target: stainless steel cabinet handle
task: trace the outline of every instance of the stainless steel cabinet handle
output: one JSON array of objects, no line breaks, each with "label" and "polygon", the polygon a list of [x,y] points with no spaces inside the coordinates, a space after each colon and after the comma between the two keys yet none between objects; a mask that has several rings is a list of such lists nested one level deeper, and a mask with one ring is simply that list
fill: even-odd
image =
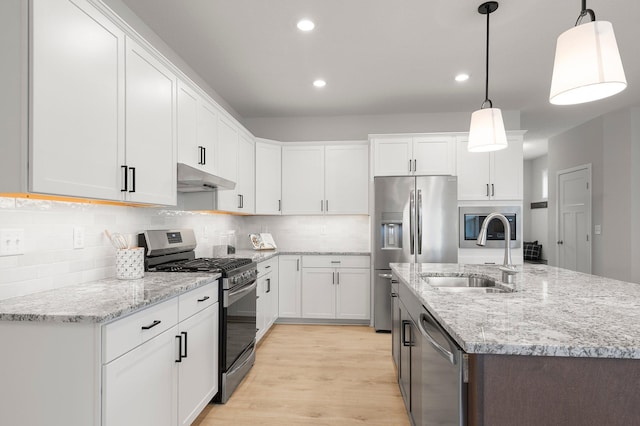
[{"label": "stainless steel cabinet handle", "polygon": [[489,196],[489,184],[486,184],[486,196]]},{"label": "stainless steel cabinet handle", "polygon": [[392,278],[392,274],[386,274],[382,273],[377,275],[381,278],[390,279]]},{"label": "stainless steel cabinet handle", "polygon": [[418,254],[422,254],[422,224],[423,218],[422,211],[422,191],[418,189],[417,203],[418,213],[417,220],[418,236],[417,234],[418,242]]},{"label": "stainless steel cabinet handle", "polygon": [[494,196],[495,195],[494,184],[491,184],[491,196]]},{"label": "stainless steel cabinet handle", "polygon": [[332,272],[332,284],[335,285],[335,272]]},{"label": "stainless steel cabinet handle", "polygon": [[413,160],[414,164],[413,167],[413,171],[416,172],[417,170],[417,160],[415,159]]},{"label": "stainless steel cabinet handle", "polygon": [[420,316],[420,319],[418,323],[418,327],[421,333],[434,348],[444,357],[449,360],[450,364],[455,364],[455,358],[452,352],[449,351],[436,342],[434,338],[428,332],[424,327],[423,322],[430,323],[430,319],[426,314],[422,313]]},{"label": "stainless steel cabinet handle", "polygon": [[411,166],[411,159],[408,160],[409,166],[409,172],[410,172],[412,171]]},{"label": "stainless steel cabinet handle", "polygon": [[281,206],[281,200],[278,200],[278,211],[282,211]]},{"label": "stainless steel cabinet handle", "polygon": [[339,286],[340,282],[340,276],[339,274],[341,273],[337,272],[336,271],[337,277],[337,283]]}]

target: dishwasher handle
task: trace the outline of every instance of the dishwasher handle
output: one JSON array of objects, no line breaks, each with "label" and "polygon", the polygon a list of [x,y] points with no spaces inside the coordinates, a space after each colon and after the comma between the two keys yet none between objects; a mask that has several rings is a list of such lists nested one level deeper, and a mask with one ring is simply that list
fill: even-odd
[{"label": "dishwasher handle", "polygon": [[429,323],[431,321],[428,315],[424,313],[420,313],[420,319],[418,322],[418,328],[420,332],[425,338],[444,358],[448,359],[451,364],[455,364],[455,357],[453,353],[449,351],[438,343],[425,328],[423,322]]}]

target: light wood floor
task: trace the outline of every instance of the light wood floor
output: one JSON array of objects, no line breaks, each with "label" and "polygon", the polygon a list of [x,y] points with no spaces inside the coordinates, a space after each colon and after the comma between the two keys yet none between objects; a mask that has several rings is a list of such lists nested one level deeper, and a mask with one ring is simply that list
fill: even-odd
[{"label": "light wood floor", "polygon": [[209,405],[195,421],[193,426],[231,425],[235,426],[254,425],[265,426],[276,425],[383,425],[410,425],[396,380],[391,354],[391,335],[375,333],[371,327],[359,326],[291,325],[280,324],[274,326],[258,347],[256,364],[225,405]]}]

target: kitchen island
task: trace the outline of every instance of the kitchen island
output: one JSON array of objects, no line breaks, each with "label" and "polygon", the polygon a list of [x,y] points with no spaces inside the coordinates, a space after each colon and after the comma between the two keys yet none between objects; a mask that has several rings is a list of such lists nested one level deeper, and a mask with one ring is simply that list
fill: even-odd
[{"label": "kitchen island", "polygon": [[473,276],[489,278],[499,282],[501,274],[496,265],[435,264],[391,264],[392,271],[399,279],[469,356],[468,405],[468,425],[626,425],[640,423],[640,395],[638,391],[640,374],[640,285],[618,281],[543,265],[519,265],[511,293],[447,292],[430,285],[427,281],[430,276]]}]

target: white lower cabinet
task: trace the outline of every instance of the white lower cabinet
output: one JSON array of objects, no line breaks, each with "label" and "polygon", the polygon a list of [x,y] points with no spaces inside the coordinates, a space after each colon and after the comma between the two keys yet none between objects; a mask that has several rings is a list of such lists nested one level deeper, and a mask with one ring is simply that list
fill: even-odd
[{"label": "white lower cabinet", "polygon": [[178,368],[175,361],[177,353],[176,336],[179,327],[175,326],[111,362],[103,367],[103,425],[145,425],[170,426],[175,424],[177,403]]},{"label": "white lower cabinet", "polygon": [[[102,426],[143,425],[189,425],[218,391],[218,321],[217,284],[211,284],[183,294],[178,297],[109,324],[103,327],[103,357],[105,361],[102,368],[102,422]],[[157,334],[157,330],[164,330]]]},{"label": "white lower cabinet", "polygon": [[279,313],[278,309],[279,303],[279,285],[278,258],[274,258],[258,263],[257,296],[256,311],[257,333],[256,340],[260,341],[262,337],[266,334],[278,317]]},{"label": "white lower cabinet", "polygon": [[280,318],[301,318],[301,283],[302,279],[301,264],[302,256],[296,255],[278,255],[279,269],[279,280],[278,309],[278,314]]},{"label": "white lower cabinet", "polygon": [[301,307],[302,318],[325,319],[370,320],[370,281],[369,256],[303,256]]}]

